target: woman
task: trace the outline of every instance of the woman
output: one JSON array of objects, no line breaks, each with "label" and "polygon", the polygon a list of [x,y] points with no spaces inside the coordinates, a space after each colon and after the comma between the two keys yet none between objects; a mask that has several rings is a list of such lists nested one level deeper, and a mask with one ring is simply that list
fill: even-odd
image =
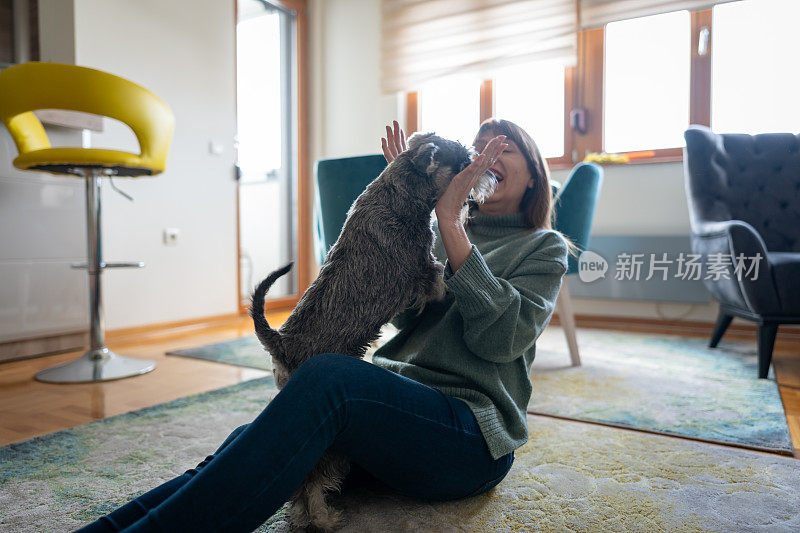
[{"label": "woman", "polygon": [[[528,375],[535,351],[535,341],[550,319],[566,268],[568,245],[562,235],[550,229],[552,198],[547,167],[533,141],[521,128],[508,121],[488,120],[481,125],[474,144],[481,152],[469,167],[456,176],[436,205],[437,231],[434,254],[445,263],[446,299],[428,304],[420,315],[408,310],[392,319],[401,331],[373,354],[373,364],[343,354],[318,354],[301,365],[279,393],[253,422],[235,429],[217,451],[194,468],[152,490],[79,531],[252,531],[278,510],[298,488],[326,449],[332,447],[348,456],[354,466],[344,486],[378,480],[412,497],[441,501],[464,498],[488,491],[504,478],[513,464],[514,451],[528,440],[526,408],[532,390]],[[490,167],[499,178],[496,192],[481,205],[470,205],[470,219],[460,217],[474,180]],[[381,143],[388,161],[405,149],[405,137],[396,120]]]}]

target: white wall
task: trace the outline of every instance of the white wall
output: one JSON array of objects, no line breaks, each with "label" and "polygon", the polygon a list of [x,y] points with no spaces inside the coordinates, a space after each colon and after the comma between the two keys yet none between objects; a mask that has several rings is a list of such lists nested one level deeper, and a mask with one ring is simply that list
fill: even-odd
[{"label": "white wall", "polygon": [[[238,312],[236,293],[236,183],[233,178],[233,142],[235,123],[234,60],[234,0],[75,0],[75,57],[77,64],[104,70],[132,80],[154,92],[172,108],[176,125],[165,173],[151,178],[116,179],[117,186],[135,198],[134,204],[105,186],[103,193],[103,240],[105,257],[110,261],[142,260],[148,264],[144,269],[109,270],[104,274],[106,323],[109,329]],[[111,124],[108,131],[93,137],[93,146],[119,146],[136,149],[135,140],[127,129]],[[178,246],[164,246],[161,232],[167,227],[181,229]],[[225,147],[221,156],[208,153],[211,140]]]},{"label": "white wall", "polygon": [[312,134],[311,147],[312,161],[321,158],[371,154],[380,152],[380,137],[385,135],[385,125],[398,118],[397,99],[396,95],[382,95],[380,89],[380,2],[373,0],[309,0],[311,25]]},{"label": "white wall", "polygon": [[[168,104],[175,115],[176,125],[165,172],[154,177],[115,180],[117,186],[135,198],[134,204],[104,185],[103,196],[103,239],[105,259],[109,261],[142,260],[148,265],[143,269],[108,269],[104,275],[106,326],[111,329],[237,312],[236,290],[236,183],[233,178],[233,141],[235,125],[234,58],[234,0],[75,0],[75,61],[79,65],[100,69],[129,79],[151,90]],[[114,146],[136,151],[137,145],[129,130],[105,120],[109,131],[93,136],[93,147]],[[162,243],[162,230],[168,227],[181,229],[178,246],[168,247]],[[209,141],[219,143],[225,149],[219,156],[209,154]]]}]

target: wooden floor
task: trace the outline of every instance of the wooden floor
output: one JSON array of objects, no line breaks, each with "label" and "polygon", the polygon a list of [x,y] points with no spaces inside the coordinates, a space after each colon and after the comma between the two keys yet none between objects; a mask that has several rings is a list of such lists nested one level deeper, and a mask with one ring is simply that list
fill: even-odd
[{"label": "wooden floor", "polygon": [[[265,375],[264,371],[208,361],[165,355],[168,350],[203,345],[253,334],[252,321],[248,316],[216,321],[210,326],[179,331],[171,330],[108,337],[108,346],[118,354],[155,360],[158,368],[145,375],[113,381],[84,384],[48,384],[34,380],[35,373],[42,369],[78,358],[80,351],[10,362],[0,363],[0,445],[3,445],[194,394],[223,387]],[[800,343],[780,339],[780,333],[773,358],[776,375],[796,456],[800,459]],[[267,318],[275,328],[284,322],[290,311],[268,313]]]}]

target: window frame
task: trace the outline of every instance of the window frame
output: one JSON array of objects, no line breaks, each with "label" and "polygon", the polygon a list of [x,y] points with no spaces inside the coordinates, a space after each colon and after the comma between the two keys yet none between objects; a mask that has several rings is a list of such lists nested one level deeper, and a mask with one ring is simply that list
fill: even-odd
[{"label": "window frame", "polygon": [[[605,27],[582,30],[577,33],[577,66],[565,67],[564,156],[546,159],[550,169],[569,169],[584,159],[589,152],[603,152],[603,126],[604,54]],[[711,102],[711,65],[713,33],[712,18],[712,8],[690,11],[690,82],[689,123],[710,126]],[[621,152],[620,155],[639,156],[629,160],[628,164],[647,164],[683,161],[683,146],[678,147]],[[405,129],[410,134],[417,131],[419,123],[419,91],[408,91],[406,95]],[[493,79],[482,81],[480,95],[480,121],[493,116],[495,108],[494,102]],[[570,110],[579,108],[586,109],[586,133],[581,133],[572,129],[569,122]],[[708,28],[709,33],[705,56],[698,55],[699,36],[703,27]],[[651,153],[642,158],[643,151]]]}]

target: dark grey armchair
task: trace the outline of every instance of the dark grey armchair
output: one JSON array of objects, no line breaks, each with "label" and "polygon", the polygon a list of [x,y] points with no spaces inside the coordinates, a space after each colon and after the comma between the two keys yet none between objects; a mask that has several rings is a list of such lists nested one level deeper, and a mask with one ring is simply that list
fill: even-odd
[{"label": "dark grey armchair", "polygon": [[[684,134],[686,142],[684,153],[685,184],[690,216],[692,249],[694,254],[702,254],[706,267],[711,254],[727,254],[735,260],[741,253],[745,259],[761,255],[758,275],[735,275],[731,264],[726,277],[703,275],[704,284],[720,305],[718,318],[709,346],[715,348],[734,316],[758,323],[759,378],[767,378],[775,338],[779,324],[800,322],[800,136],[788,133],[766,133],[752,136],[744,134],[715,134],[706,126],[692,125]],[[749,259],[744,263],[749,267],[753,264]]]}]

